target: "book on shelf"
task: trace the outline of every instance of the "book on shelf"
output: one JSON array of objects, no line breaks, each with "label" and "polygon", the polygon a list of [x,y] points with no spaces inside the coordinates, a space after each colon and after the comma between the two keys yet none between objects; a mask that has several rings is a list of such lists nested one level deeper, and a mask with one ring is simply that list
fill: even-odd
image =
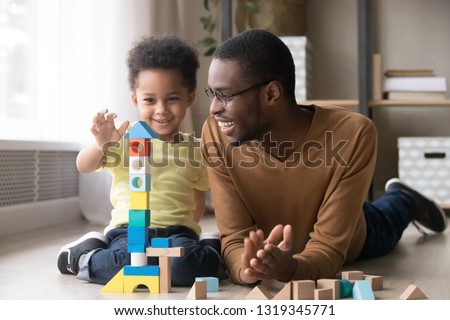
[{"label": "book on shelf", "polygon": [[385,77],[384,83],[383,92],[391,92],[396,91],[407,92],[411,91],[428,92],[447,92],[446,83],[446,78],[444,77],[433,76],[427,77]]},{"label": "book on shelf", "polygon": [[434,92],[414,91],[392,91],[388,92],[385,92],[383,97],[384,99],[395,100],[445,100],[446,98],[446,92]]},{"label": "book on shelf", "polygon": [[433,70],[427,69],[390,69],[392,70],[387,70],[384,75],[387,77],[430,77],[434,76],[434,74]]}]

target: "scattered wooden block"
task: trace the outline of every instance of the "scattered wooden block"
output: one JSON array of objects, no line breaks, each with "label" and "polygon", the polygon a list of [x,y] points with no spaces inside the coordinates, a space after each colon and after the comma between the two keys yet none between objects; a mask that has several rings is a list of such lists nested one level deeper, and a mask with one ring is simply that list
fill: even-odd
[{"label": "scattered wooden block", "polygon": [[292,290],[293,286],[292,282],[287,282],[284,287],[274,296],[272,300],[291,300],[292,298]]},{"label": "scattered wooden block", "polygon": [[375,298],[369,282],[368,280],[356,280],[354,286],[353,285],[352,295],[353,299],[360,300],[375,300]]},{"label": "scattered wooden block", "polygon": [[350,280],[364,280],[364,275],[362,271],[343,271],[341,274],[341,279]]},{"label": "scattered wooden block", "polygon": [[191,300],[197,300],[206,299],[207,297],[207,283],[204,281],[195,281],[193,285],[186,298],[186,299]]},{"label": "scattered wooden block", "polygon": [[334,296],[333,292],[333,288],[325,288],[317,289],[318,288],[314,289],[314,300],[331,300],[335,299],[332,297]]},{"label": "scattered wooden block", "polygon": [[313,300],[314,298],[315,281],[309,280],[296,280],[298,281],[293,281],[293,287],[292,292],[293,300]]},{"label": "scattered wooden block", "polygon": [[332,299],[336,300],[340,298],[340,280],[338,279],[318,279],[317,282],[317,289],[331,288],[333,291],[333,297]]},{"label": "scattered wooden block", "polygon": [[413,300],[428,299],[428,298],[423,292],[420,288],[415,285],[410,285],[402,294],[400,297],[401,300]]},{"label": "scattered wooden block", "polygon": [[217,277],[197,277],[196,276],[195,281],[205,281],[207,284],[207,292],[218,292],[219,290],[219,281]]},{"label": "scattered wooden block", "polygon": [[272,294],[269,290],[268,288],[263,285],[259,285],[253,288],[253,289],[246,297],[247,300],[269,300],[273,298]]},{"label": "scattered wooden block", "polygon": [[372,290],[374,291],[383,289],[383,278],[382,276],[368,275],[364,275],[364,280],[368,280],[371,285]]}]

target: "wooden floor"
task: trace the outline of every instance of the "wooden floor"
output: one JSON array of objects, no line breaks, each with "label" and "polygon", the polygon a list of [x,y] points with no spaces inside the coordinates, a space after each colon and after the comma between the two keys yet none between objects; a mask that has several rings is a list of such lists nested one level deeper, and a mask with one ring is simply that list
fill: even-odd
[{"label": "wooden floor", "polygon": [[[101,293],[102,286],[81,281],[70,275],[61,275],[56,266],[56,256],[61,246],[76,239],[86,232],[94,230],[102,231],[102,227],[90,225],[83,221],[74,224],[62,225],[35,230],[9,236],[0,237],[0,299],[45,299],[68,299],[72,300],[83,299],[89,300],[100,299],[136,299],[181,300],[186,298],[189,288],[172,288],[172,294],[150,294],[146,292],[138,292],[130,294]],[[375,291],[375,298],[379,300],[397,300],[406,288],[411,284],[417,285],[430,299],[439,300],[445,300],[450,299],[450,228],[442,234],[431,234],[427,237],[421,236],[412,225],[407,228],[401,241],[394,251],[386,256],[345,266],[344,270],[359,270],[367,274],[380,275],[384,277],[384,289],[380,291]],[[221,282],[219,292],[207,294],[209,300],[227,300],[244,299],[251,289],[233,284],[228,280]],[[215,227],[213,215],[207,217],[203,223],[203,231],[212,231]],[[271,289],[274,294],[281,288],[281,284],[276,282],[264,283]]]}]

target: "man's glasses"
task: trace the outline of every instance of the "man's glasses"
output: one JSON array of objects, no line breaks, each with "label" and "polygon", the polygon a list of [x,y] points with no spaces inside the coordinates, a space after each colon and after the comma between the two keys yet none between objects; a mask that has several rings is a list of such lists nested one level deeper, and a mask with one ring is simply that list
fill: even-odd
[{"label": "man's glasses", "polygon": [[220,101],[223,107],[226,107],[227,103],[229,99],[238,95],[240,95],[252,90],[256,89],[264,85],[266,85],[273,81],[274,80],[270,80],[252,86],[233,94],[228,95],[223,93],[219,91],[215,91],[209,87],[207,85],[204,89],[207,96],[212,100],[215,98],[219,101]]}]

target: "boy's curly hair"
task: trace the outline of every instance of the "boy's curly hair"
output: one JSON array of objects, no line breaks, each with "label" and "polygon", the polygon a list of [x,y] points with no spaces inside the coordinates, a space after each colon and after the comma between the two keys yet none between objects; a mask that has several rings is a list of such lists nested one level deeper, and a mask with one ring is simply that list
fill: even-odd
[{"label": "boy's curly hair", "polygon": [[137,81],[139,73],[144,70],[179,70],[182,76],[184,85],[191,91],[195,91],[197,83],[196,78],[196,73],[199,67],[198,52],[193,46],[173,35],[170,35],[159,38],[153,36],[149,37],[144,37],[139,41],[137,41],[128,53],[127,64],[129,73],[128,78],[129,88],[134,91],[138,85]]}]

